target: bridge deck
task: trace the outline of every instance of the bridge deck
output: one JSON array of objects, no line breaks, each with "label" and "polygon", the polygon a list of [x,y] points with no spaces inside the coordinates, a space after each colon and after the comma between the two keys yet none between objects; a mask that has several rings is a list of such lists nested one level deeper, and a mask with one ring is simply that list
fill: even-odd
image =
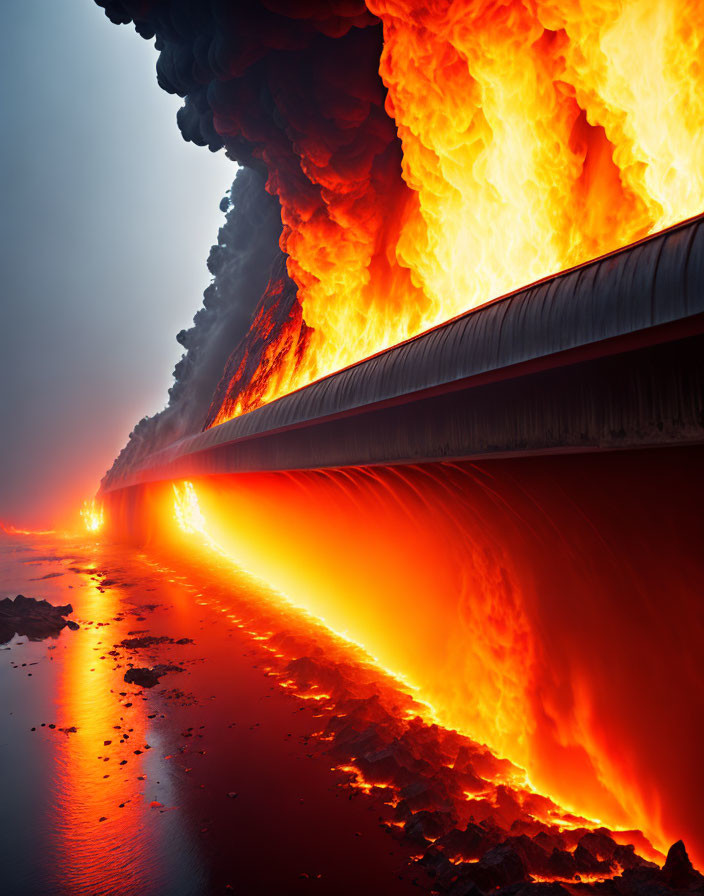
[{"label": "bridge deck", "polygon": [[179,441],[147,457],[133,469],[112,474],[103,484],[104,492],[151,481],[216,473],[416,462],[486,456],[587,451],[704,442],[704,216],[699,216],[623,249],[511,293],[245,415]]}]

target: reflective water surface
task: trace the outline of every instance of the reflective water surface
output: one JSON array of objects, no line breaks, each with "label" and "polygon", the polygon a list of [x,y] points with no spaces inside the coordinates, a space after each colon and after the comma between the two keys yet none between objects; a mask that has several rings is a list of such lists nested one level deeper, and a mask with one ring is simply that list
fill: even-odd
[{"label": "reflective water surface", "polygon": [[[318,726],[316,700],[297,699],[269,679],[256,632],[247,632],[236,616],[238,594],[256,602],[256,583],[229,573],[226,581],[201,565],[194,581],[128,549],[42,537],[2,537],[0,544],[0,597],[21,593],[57,604],[71,603],[80,629],[37,642],[16,636],[0,647],[0,856],[3,894],[81,894],[320,893],[415,892],[405,851],[379,827],[378,809],[349,789],[347,780],[308,740]],[[157,663],[173,667],[152,690],[125,683],[128,665],[145,667]],[[160,639],[139,646],[141,637]]]}]

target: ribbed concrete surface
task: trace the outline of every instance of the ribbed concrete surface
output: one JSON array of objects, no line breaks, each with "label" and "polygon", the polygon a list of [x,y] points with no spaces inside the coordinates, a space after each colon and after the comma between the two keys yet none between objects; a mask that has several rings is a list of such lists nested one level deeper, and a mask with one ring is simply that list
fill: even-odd
[{"label": "ribbed concrete surface", "polygon": [[704,215],[631,246],[501,298],[246,415],[170,445],[104,484],[107,491],[141,482],[203,473],[405,462],[528,452],[607,449],[704,441],[702,367],[704,316]]}]

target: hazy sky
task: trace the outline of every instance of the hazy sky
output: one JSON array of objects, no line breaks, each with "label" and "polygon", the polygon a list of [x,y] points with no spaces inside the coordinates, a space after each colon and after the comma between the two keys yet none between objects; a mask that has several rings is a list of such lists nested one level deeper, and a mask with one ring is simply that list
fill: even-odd
[{"label": "hazy sky", "polygon": [[157,88],[155,75],[156,51],[129,27],[112,25],[92,0],[3,0],[0,57],[2,128],[0,142],[0,521],[36,526],[57,518],[92,494],[138,418],[165,405],[172,368],[182,352],[174,334],[190,324],[209,279],[205,258],[224,217],[217,207],[235,174],[235,165],[223,156],[183,142],[174,119],[180,102]]}]

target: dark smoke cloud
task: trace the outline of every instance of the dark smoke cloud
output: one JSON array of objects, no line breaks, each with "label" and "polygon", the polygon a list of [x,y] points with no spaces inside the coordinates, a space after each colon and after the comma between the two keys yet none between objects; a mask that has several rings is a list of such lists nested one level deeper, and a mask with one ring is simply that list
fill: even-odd
[{"label": "dark smoke cloud", "polygon": [[283,254],[277,245],[281,229],[280,210],[277,200],[266,192],[262,176],[253,170],[239,169],[229,195],[220,206],[227,211],[226,219],[218,234],[218,242],[211,249],[207,265],[214,279],[204,292],[203,306],[195,315],[193,328],[179,332],[176,339],[187,350],[174,369],[174,383],[170,390],[167,407],[156,415],[143,418],[135,427],[126,446],[116,460],[104,483],[112,473],[131,465],[156,448],[201,429],[213,394],[232,349],[243,339],[248,330],[252,314],[260,299],[273,270],[285,277]]},{"label": "dark smoke cloud", "polygon": [[[401,150],[394,124],[384,110],[385,92],[377,70],[383,37],[380,22],[368,12],[363,0],[265,0],[96,0],[113,23],[133,23],[140,36],[154,40],[158,51],[157,78],[162,89],[185,99],[177,121],[184,139],[215,150],[225,147],[228,156],[266,178],[267,190],[280,198],[283,232],[279,221],[282,248],[290,253],[288,271],[300,287],[317,279],[334,254],[339,237],[383,253],[379,237],[385,225],[390,183],[401,184]],[[213,421],[222,402],[237,403],[237,389],[246,384],[244,372],[255,371],[262,356],[271,370],[278,360],[268,358],[256,317],[249,340],[241,340],[245,308],[252,309],[256,262],[247,261],[246,288],[231,278],[226,285],[218,283],[219,274],[192,331],[179,338],[189,350],[178,368],[169,406],[162,414],[139,423],[117,464],[121,467],[167,441]],[[294,286],[279,255],[279,268],[269,280],[273,259],[261,245],[263,260],[259,275],[263,292],[262,307],[299,334],[294,350],[300,357],[308,335]],[[312,221],[315,225],[312,242],[322,247],[318,269],[301,263],[293,246],[301,229],[307,228],[309,247]],[[226,253],[236,267],[236,250],[217,249],[210,262],[217,267]],[[209,401],[228,356],[229,361],[210,410]],[[255,220],[260,209],[252,207],[249,220],[254,229],[265,226]],[[228,301],[238,307],[230,316]],[[246,230],[244,208],[241,227]]]},{"label": "dark smoke cloud", "polygon": [[[345,179],[355,167],[370,165],[369,153],[376,154],[395,139],[394,127],[383,111],[384,90],[377,72],[382,42],[381,25],[361,0],[325,0],[253,2],[249,0],[95,0],[113,23],[132,23],[143,38],[156,38],[158,83],[166,91],[184,98],[184,105],[178,115],[178,125],[185,139],[215,151],[225,145],[229,155],[244,165],[266,169],[277,192],[304,194],[311,191],[311,177],[302,164],[302,144],[313,134],[325,158],[334,155]],[[373,140],[369,140],[368,119],[378,118]]]}]

